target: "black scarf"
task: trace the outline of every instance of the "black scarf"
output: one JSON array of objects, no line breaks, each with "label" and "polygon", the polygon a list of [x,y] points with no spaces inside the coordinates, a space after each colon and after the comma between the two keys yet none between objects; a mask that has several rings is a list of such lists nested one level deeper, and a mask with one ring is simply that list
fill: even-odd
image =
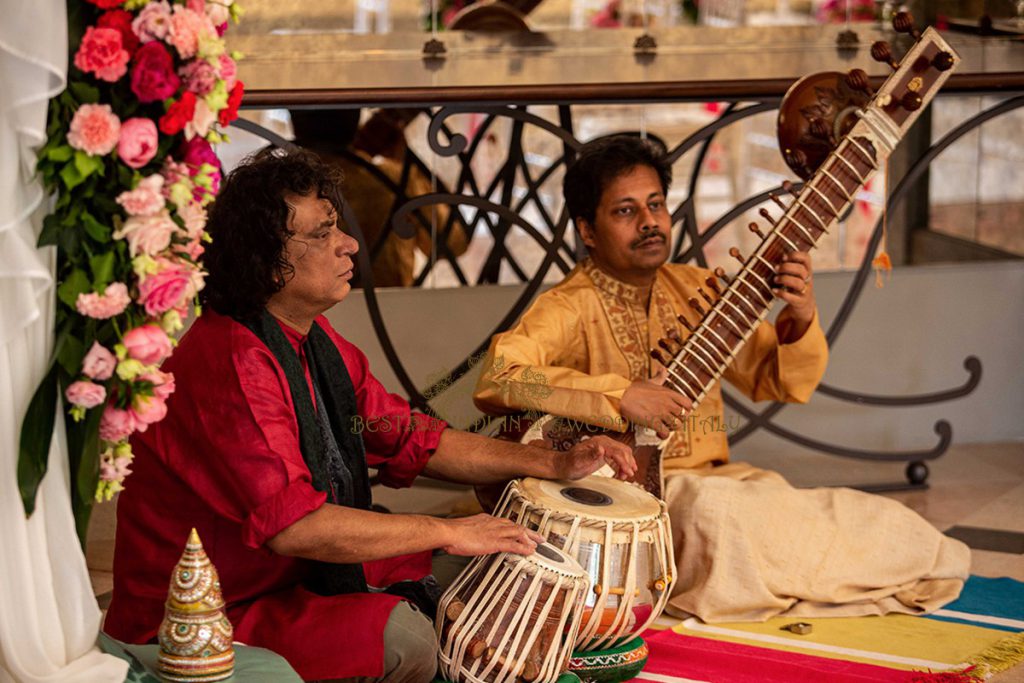
[{"label": "black scarf", "polygon": [[[257,320],[238,320],[254,333],[276,357],[287,378],[299,428],[300,450],[312,476],[313,485],[316,490],[326,492],[331,503],[366,510],[370,508],[371,498],[367,466],[362,436],[353,429],[357,408],[355,392],[350,376],[337,348],[324,330],[314,322],[304,344],[318,409],[314,405],[299,357],[275,318],[265,310]],[[361,564],[342,564],[315,562],[311,575],[307,578],[306,587],[319,595],[332,595],[368,591]]]}]

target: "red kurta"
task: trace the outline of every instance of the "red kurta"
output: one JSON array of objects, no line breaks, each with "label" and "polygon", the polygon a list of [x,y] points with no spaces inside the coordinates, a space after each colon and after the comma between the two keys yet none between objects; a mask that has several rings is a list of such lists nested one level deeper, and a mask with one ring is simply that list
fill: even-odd
[{"label": "red kurta", "polygon": [[[301,584],[310,564],[305,560],[276,555],[263,545],[279,532],[325,503],[326,494],[315,490],[299,448],[298,427],[285,374],[268,348],[248,329],[229,318],[208,311],[193,325],[163,369],[175,375],[176,393],[169,399],[166,419],[133,438],[134,472],[119,499],[113,594],[104,629],[115,638],[134,643],[152,642],[162,619],[171,571],[179,558],[191,528],[195,526],[218,572],[237,641],[269,648],[285,657],[305,680],[381,675],[383,662],[383,629],[399,597],[368,593],[322,597],[306,591]],[[379,419],[375,429],[363,432],[368,464],[377,468],[382,482],[392,487],[410,486],[439,442],[444,423],[413,413],[405,400],[387,392],[370,371],[364,354],[338,334],[322,316],[317,321],[335,343],[352,379],[360,417]],[[382,587],[402,579],[418,579],[431,571],[429,553],[364,564],[368,585]],[[297,350],[304,338],[288,326],[281,326]]]}]

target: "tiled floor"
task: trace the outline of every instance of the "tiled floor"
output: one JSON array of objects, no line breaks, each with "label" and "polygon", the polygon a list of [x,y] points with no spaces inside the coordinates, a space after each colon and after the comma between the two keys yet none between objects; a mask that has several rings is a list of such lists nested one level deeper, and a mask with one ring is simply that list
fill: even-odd
[{"label": "tiled floor", "polygon": [[[991,577],[1008,576],[1024,582],[1024,555],[1019,552],[1024,532],[1024,442],[958,445],[930,464],[929,489],[883,494],[907,504],[943,531],[955,526],[1013,532],[979,540],[979,544],[1005,543],[1006,549],[1014,552],[972,549],[972,574]],[[823,462],[823,456],[790,454],[784,457],[767,457],[752,459],[759,466],[781,471],[792,483],[803,486],[834,485],[841,482],[876,483],[902,480],[902,467],[828,458]],[[111,567],[114,523],[112,505],[100,505],[93,514],[87,557],[94,588],[102,607],[106,605],[112,585]],[[428,487],[415,487],[395,494],[401,497],[401,505],[393,505],[398,511],[419,510],[431,512],[447,509],[464,494],[457,490]],[[1024,682],[1023,665],[990,679],[996,683]],[[387,496],[375,496],[378,501],[388,504]]]}]

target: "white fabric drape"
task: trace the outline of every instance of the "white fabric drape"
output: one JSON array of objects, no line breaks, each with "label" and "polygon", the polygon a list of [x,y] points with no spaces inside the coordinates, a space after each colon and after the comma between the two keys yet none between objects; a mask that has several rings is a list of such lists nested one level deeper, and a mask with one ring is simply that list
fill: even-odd
[{"label": "white fabric drape", "polygon": [[[87,568],[76,537],[69,496],[65,446],[61,438],[54,438],[49,458],[49,471],[41,486],[34,515],[26,521],[17,488],[16,467],[20,422],[38,381],[42,378],[52,342],[53,317],[53,250],[38,251],[34,246],[42,218],[43,190],[34,173],[34,151],[44,142],[47,100],[65,87],[67,56],[67,20],[64,0],[0,0],[0,681],[91,683],[124,680],[128,663],[100,652],[96,646],[101,614],[92,593]],[[57,433],[64,431],[58,420]]]}]

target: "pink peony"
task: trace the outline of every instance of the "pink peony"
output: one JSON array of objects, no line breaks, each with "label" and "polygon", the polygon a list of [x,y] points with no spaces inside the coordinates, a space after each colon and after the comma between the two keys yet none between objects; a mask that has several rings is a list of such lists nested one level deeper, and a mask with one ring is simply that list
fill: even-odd
[{"label": "pink peony", "polygon": [[197,59],[190,62],[180,69],[179,73],[186,89],[200,96],[206,96],[214,87],[218,79],[218,75],[213,65],[203,59]]},{"label": "pink peony", "polygon": [[171,8],[167,0],[160,0],[147,3],[132,23],[132,29],[142,43],[146,43],[165,38],[170,27]]},{"label": "pink peony", "polygon": [[131,301],[126,285],[120,282],[115,282],[105,288],[104,294],[90,293],[81,293],[76,300],[76,308],[80,314],[97,319],[107,319],[119,314],[124,310]]},{"label": "pink peony", "polygon": [[118,145],[118,155],[125,164],[132,168],[139,169],[151,161],[157,152],[158,136],[156,124],[149,118],[134,117],[125,121],[122,125]]},{"label": "pink peony", "polygon": [[162,210],[158,213],[150,216],[131,216],[124,223],[121,228],[113,233],[114,239],[127,239],[130,253],[133,257],[141,253],[151,256],[167,249],[170,244],[172,235],[178,227],[166,210]]},{"label": "pink peony", "polygon": [[221,79],[225,81],[225,88],[229,91],[233,88],[237,79],[237,64],[231,57],[222,53],[219,57],[219,72]]},{"label": "pink peony", "polygon": [[129,216],[149,216],[157,213],[163,209],[166,201],[162,192],[164,181],[163,175],[154,174],[144,178],[133,190],[123,192],[115,199],[125,210]]},{"label": "pink peony", "polygon": [[167,414],[167,409],[165,401],[156,396],[148,396],[136,394],[132,401],[132,405],[129,411],[132,415],[137,425],[138,430],[144,432],[150,424],[156,423],[162,420]]},{"label": "pink peony", "polygon": [[204,13],[200,13],[181,5],[174,5],[167,40],[177,51],[181,58],[189,59],[195,56],[198,49],[200,37],[204,35],[211,37],[217,34],[209,18]]},{"label": "pink peony", "polygon": [[138,379],[150,382],[154,385],[153,390],[154,396],[165,401],[174,392],[175,388],[174,377],[172,373],[165,373],[159,370],[154,371],[140,375]]},{"label": "pink peony", "polygon": [[192,239],[196,239],[200,237],[207,221],[207,216],[206,211],[201,204],[195,201],[191,201],[178,207],[178,215],[183,221],[187,235]]},{"label": "pink peony", "polygon": [[102,404],[106,399],[106,390],[102,385],[96,384],[90,381],[76,381],[69,385],[65,391],[65,396],[69,403],[78,406],[89,409]]},{"label": "pink peony", "polygon": [[117,144],[122,124],[109,105],[103,104],[85,104],[80,106],[73,116],[67,138],[70,145],[91,155],[102,156],[110,153]]},{"label": "pink peony", "polygon": [[82,370],[83,374],[92,379],[99,380],[105,380],[111,377],[117,364],[117,360],[113,354],[105,347],[98,342],[94,341],[92,346],[84,358]]},{"label": "pink peony", "polygon": [[133,329],[124,335],[123,342],[129,357],[146,365],[157,365],[172,353],[172,345],[168,336],[158,325],[150,323]]},{"label": "pink peony", "polygon": [[155,274],[146,276],[139,284],[139,303],[143,305],[148,315],[154,316],[184,306],[188,300],[194,297],[201,287],[202,281],[202,274],[189,264],[164,258],[157,258],[158,270]]},{"label": "pink peony", "polygon": [[74,64],[77,68],[86,73],[93,73],[98,79],[110,82],[116,82],[126,73],[128,62],[131,56],[122,43],[121,33],[116,28],[98,28],[90,26],[86,30],[80,46],[74,57]]},{"label": "pink peony", "polygon": [[134,417],[130,411],[119,409],[108,403],[102,415],[99,427],[99,434],[102,439],[109,442],[117,442],[124,439],[138,428]]},{"label": "pink peony", "polygon": [[101,481],[112,482],[119,482],[131,474],[130,464],[132,459],[128,457],[109,457],[101,459],[99,477]]},{"label": "pink peony", "polygon": [[[209,142],[200,137],[193,137],[182,145],[182,162],[187,166],[190,176],[194,176],[198,174],[203,164],[208,164],[218,170],[211,174],[211,189],[214,195],[218,192],[221,178],[220,170],[221,166],[218,158]],[[206,191],[200,187],[196,187],[194,194],[196,200],[200,202]]]},{"label": "pink peony", "polygon": [[136,52],[131,73],[131,88],[141,103],[148,103],[160,101],[173,96],[177,91],[180,85],[180,80],[174,70],[173,58],[161,42],[150,42],[145,44]]}]

